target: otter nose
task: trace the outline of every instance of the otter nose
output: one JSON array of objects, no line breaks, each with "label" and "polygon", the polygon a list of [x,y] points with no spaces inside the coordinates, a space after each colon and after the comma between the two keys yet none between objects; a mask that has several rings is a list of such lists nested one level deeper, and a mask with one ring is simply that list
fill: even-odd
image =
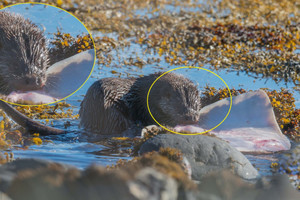
[{"label": "otter nose", "polygon": [[33,76],[26,76],[24,80],[25,84],[25,85],[38,86],[42,86],[42,82],[41,78]]},{"label": "otter nose", "polygon": [[196,124],[198,122],[198,118],[197,118],[194,116],[186,116],[182,119],[185,119],[179,124],[186,124],[184,125],[192,124]]},{"label": "otter nose", "polygon": [[26,85],[36,84],[35,83],[35,78],[31,77],[32,76],[27,76],[24,81]]},{"label": "otter nose", "polygon": [[199,116],[197,115],[187,115],[184,117],[185,123],[186,124],[194,124],[198,122],[199,120]]}]

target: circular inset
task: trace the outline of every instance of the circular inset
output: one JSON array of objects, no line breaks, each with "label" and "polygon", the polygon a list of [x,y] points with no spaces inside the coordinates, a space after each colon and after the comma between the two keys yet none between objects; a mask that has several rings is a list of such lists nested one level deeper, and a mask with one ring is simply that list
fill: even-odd
[{"label": "circular inset", "polygon": [[[232,96],[229,88],[227,84],[220,76],[213,72],[207,69],[199,67],[189,66],[183,66],[185,67],[180,67],[172,69],[160,75],[151,85],[148,91],[147,96],[146,103],[147,101],[147,108],[150,115],[155,122],[160,126],[166,130],[173,133],[183,135],[198,135],[206,133],[213,130],[219,126],[225,121],[229,114],[231,110],[232,104]],[[153,86],[161,77],[170,72],[180,69],[184,69],[185,68],[190,68],[188,69],[194,68],[201,69],[199,70],[204,70],[211,73],[219,78],[226,86],[229,92],[230,98],[230,104],[229,109],[226,115],[222,121],[214,127],[208,130],[198,133],[182,133],[174,131],[171,130],[162,125],[155,119],[150,110],[149,103],[149,97],[151,90]]]},{"label": "circular inset", "polygon": [[90,33],[82,22],[73,15],[64,10],[50,5],[38,3],[26,3],[22,4],[17,4],[4,8],[0,10],[0,99],[10,103],[19,105],[23,104],[36,105],[53,103],[67,98],[81,88],[90,76],[94,67],[96,54],[94,41]]}]

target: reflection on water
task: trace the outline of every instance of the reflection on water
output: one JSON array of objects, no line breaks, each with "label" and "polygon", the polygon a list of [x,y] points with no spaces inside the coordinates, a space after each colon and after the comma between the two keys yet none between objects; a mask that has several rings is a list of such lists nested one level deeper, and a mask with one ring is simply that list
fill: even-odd
[{"label": "reflection on water", "polygon": [[15,157],[20,158],[32,158],[47,159],[58,162],[75,166],[81,169],[85,168],[92,164],[96,164],[104,166],[115,164],[117,160],[122,159],[129,159],[128,156],[115,155],[107,154],[100,154],[101,151],[106,152],[107,147],[84,142],[70,142],[52,141],[54,142],[39,146],[35,145],[31,146],[28,150],[13,150]]}]

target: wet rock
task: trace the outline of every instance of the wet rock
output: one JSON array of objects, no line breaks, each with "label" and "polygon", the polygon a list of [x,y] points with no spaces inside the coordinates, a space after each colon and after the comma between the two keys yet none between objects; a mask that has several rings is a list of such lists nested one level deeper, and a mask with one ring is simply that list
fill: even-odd
[{"label": "wet rock", "polygon": [[199,186],[200,193],[204,193],[212,195],[214,195],[219,198],[223,200],[254,200],[258,193],[258,192],[254,190],[255,186],[254,184],[246,183],[244,180],[237,176],[233,174],[228,170],[223,170],[225,171],[221,171],[214,173],[212,173],[207,176],[202,180],[200,185]]},{"label": "wet rock", "polygon": [[191,200],[193,199],[198,200],[222,200],[222,199],[215,195],[206,193],[204,192],[198,192],[198,194],[194,197],[191,198]]},{"label": "wet rock", "polygon": [[287,175],[278,174],[278,175],[273,176],[270,182],[266,185],[265,185],[263,190],[258,194],[257,199],[258,200],[283,200],[281,199],[289,200],[293,200],[300,199],[300,193],[294,189],[292,185],[290,184],[289,179]]},{"label": "wet rock", "polygon": [[8,194],[15,200],[23,199],[40,200],[48,200],[52,199],[63,200],[96,199],[123,199],[127,200],[131,199],[135,199],[130,193],[126,184],[128,177],[126,173],[116,172],[108,172],[104,167],[91,167],[82,172],[76,169],[70,169],[66,171],[62,166],[56,165],[46,167],[35,170],[27,170],[20,173],[18,175],[13,182],[8,190]]},{"label": "wet rock", "polygon": [[223,169],[230,169],[236,174],[241,177],[245,179],[256,179],[259,175],[257,171],[251,164],[247,158],[244,155],[224,141],[214,137],[205,136],[201,135],[193,136],[176,135],[166,134],[162,134],[154,137],[150,139],[143,144],[140,149],[141,154],[148,152],[154,151],[158,151],[162,147],[169,147],[179,149],[186,156],[190,163],[192,168],[192,178],[199,181],[202,177],[210,172]]},{"label": "wet rock", "polygon": [[230,171],[226,170],[219,172],[210,174],[202,180],[199,186],[199,193],[213,196],[219,198],[223,200],[279,200],[283,199],[288,200],[293,200],[300,199],[300,193],[295,190],[289,182],[287,175],[276,175],[272,177],[270,181],[262,180],[265,178],[260,179],[256,184],[248,182],[246,182],[237,176],[233,174]]},{"label": "wet rock", "polygon": [[0,192],[0,200],[13,200],[9,197],[4,193]]},{"label": "wet rock", "polygon": [[[53,164],[53,162],[45,160],[35,159],[19,159],[12,162],[7,163],[1,166],[0,167],[0,191],[4,191],[5,192],[11,183],[12,181],[16,176],[18,172],[25,170],[37,170],[35,169],[46,167],[52,164]],[[67,169],[67,165],[63,165],[66,167]]]},{"label": "wet rock", "polygon": [[[63,200],[77,200],[85,199],[89,200],[98,199],[114,199],[137,200],[155,199],[170,200],[174,199],[191,200],[277,200],[281,199],[290,200],[300,199],[300,194],[290,185],[287,175],[279,175],[271,177],[271,182],[264,178],[259,179],[257,183],[246,181],[238,176],[233,174],[230,170],[221,170],[209,174],[204,177],[196,188],[191,190],[181,187],[179,183],[175,179],[152,168],[146,167],[133,171],[126,168],[122,169],[114,169],[108,170],[99,166],[92,166],[83,171],[73,168],[68,168],[62,165],[46,161],[32,160],[38,168],[30,169],[21,161],[11,164],[5,168],[10,168],[12,173],[16,173],[15,169],[19,169],[8,189],[7,194],[14,200],[24,199],[39,200],[48,200],[52,199]],[[23,168],[15,165],[22,163]],[[28,162],[28,158],[25,162],[24,163]]]},{"label": "wet rock", "polygon": [[151,168],[146,168],[140,171],[139,171],[135,178],[135,180],[129,183],[129,189],[134,197],[135,197],[140,200],[156,199],[167,200],[172,200],[177,199],[178,194],[177,193],[177,184],[175,180]]},{"label": "wet rock", "polygon": [[60,165],[49,165],[33,170],[24,170],[19,172],[10,185],[7,191],[8,195],[15,200],[23,199],[40,200],[48,200],[52,199],[61,200],[80,200],[85,199],[89,200],[100,199],[145,200],[148,199],[157,199],[168,200],[177,199],[178,193],[178,183],[172,178],[159,172],[152,168],[144,168],[138,171],[134,174],[129,173],[125,170],[108,170],[99,166],[92,166],[83,171],[73,168],[67,169]]}]

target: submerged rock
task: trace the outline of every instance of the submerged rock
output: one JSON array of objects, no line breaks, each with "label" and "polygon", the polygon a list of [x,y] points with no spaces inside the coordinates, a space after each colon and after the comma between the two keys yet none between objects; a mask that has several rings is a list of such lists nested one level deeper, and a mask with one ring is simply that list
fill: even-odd
[{"label": "submerged rock", "polygon": [[162,134],[154,137],[148,140],[141,146],[140,151],[141,154],[148,152],[154,151],[158,151],[162,147],[168,147],[175,148],[181,150],[184,155],[189,161],[191,165],[192,171],[192,178],[199,181],[202,177],[210,172],[216,171],[224,169],[230,169],[236,174],[241,177],[245,179],[256,179],[259,175],[257,171],[243,154],[233,147],[231,147],[228,143],[217,138],[201,135],[192,136],[176,135],[166,134]]}]

